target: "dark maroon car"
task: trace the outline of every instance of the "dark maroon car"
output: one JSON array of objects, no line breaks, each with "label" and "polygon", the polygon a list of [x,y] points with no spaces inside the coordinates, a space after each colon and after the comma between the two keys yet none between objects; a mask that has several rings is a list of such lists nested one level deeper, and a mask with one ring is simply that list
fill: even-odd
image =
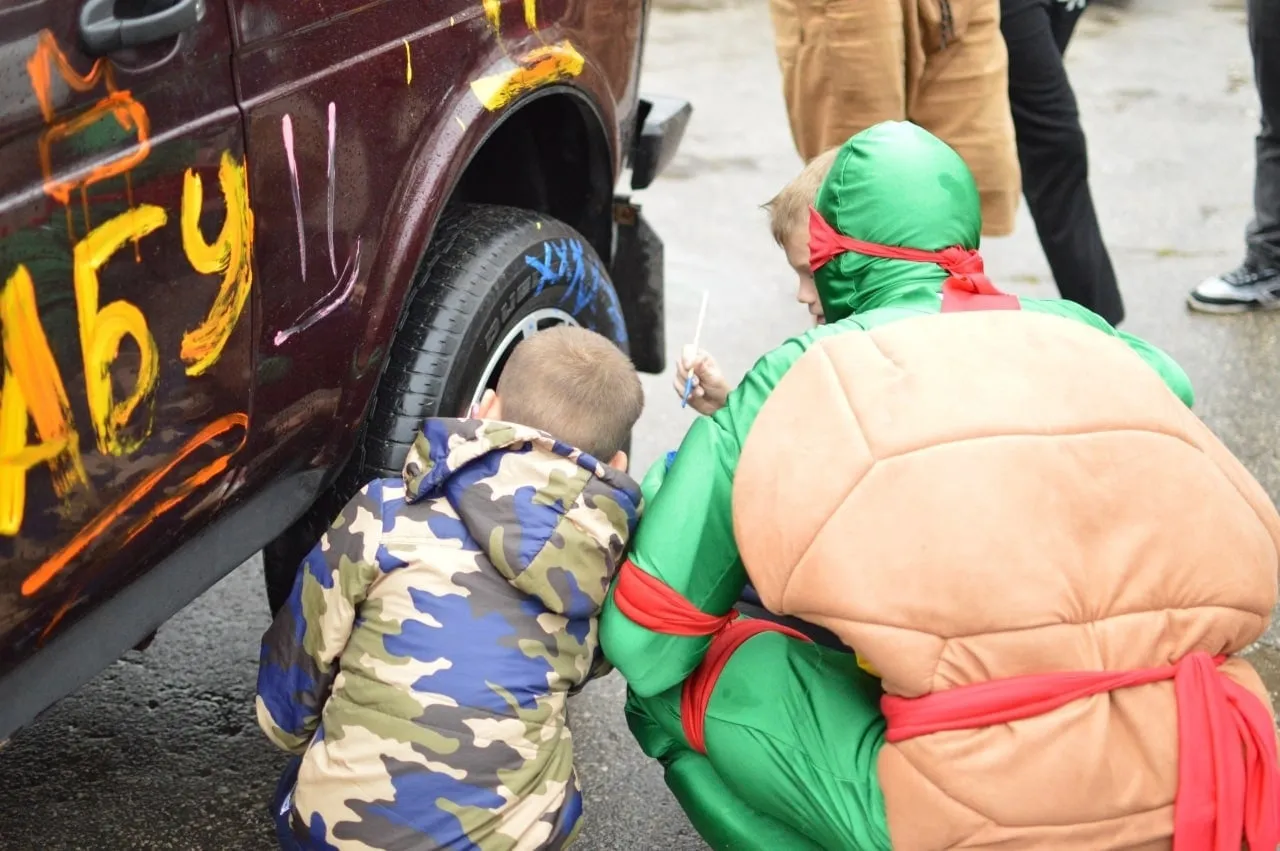
[{"label": "dark maroon car", "polygon": [[0,741],[121,655],[237,565],[263,549],[271,604],[284,599],[299,561],[347,496],[369,477],[395,474],[423,417],[464,413],[495,378],[518,341],[548,325],[573,322],[606,333],[648,373],[664,367],[662,246],[633,203],[614,191],[627,167],[632,189],[647,187],[674,154],[691,111],[687,102],[639,96],[637,84],[649,0],[0,0],[0,559]]}]

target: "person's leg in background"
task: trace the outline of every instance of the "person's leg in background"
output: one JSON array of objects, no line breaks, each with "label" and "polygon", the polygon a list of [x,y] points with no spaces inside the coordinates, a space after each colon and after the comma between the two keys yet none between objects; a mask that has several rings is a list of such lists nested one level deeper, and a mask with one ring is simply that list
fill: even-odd
[{"label": "person's leg in background", "polygon": [[1206,312],[1227,313],[1261,309],[1280,309],[1280,6],[1273,0],[1249,0],[1247,7],[1249,40],[1253,57],[1255,80],[1261,107],[1261,126],[1256,139],[1254,199],[1254,217],[1246,231],[1247,250],[1244,262],[1238,268],[1202,282],[1188,296],[1189,307]]},{"label": "person's leg in background", "polygon": [[916,25],[908,25],[908,118],[952,147],[964,160],[973,175],[982,202],[982,236],[1004,236],[1013,232],[1022,187],[1008,94],[1009,68],[1006,48],[1000,32],[1000,0],[950,0],[930,10],[925,2],[917,5]]},{"label": "person's leg in background", "polygon": [[1115,326],[1124,318],[1124,308],[1111,259],[1104,243],[1088,183],[1087,148],[1076,101],[1063,61],[1065,47],[1084,4],[1057,0],[1001,0],[1001,29],[1009,53],[1009,95],[1022,173],[1022,187],[1046,258],[1061,296],[1096,312]]},{"label": "person's leg in background", "polygon": [[1058,0],[1050,10],[1051,26],[1055,42],[1058,48],[1059,54],[1064,55],[1074,31],[1076,24],[1083,13],[1087,4],[1086,0]]},{"label": "person's leg in background", "polygon": [[819,4],[807,0],[769,0],[776,47],[790,125],[797,152],[806,162],[880,121],[905,119],[903,6],[900,0],[852,0]]}]

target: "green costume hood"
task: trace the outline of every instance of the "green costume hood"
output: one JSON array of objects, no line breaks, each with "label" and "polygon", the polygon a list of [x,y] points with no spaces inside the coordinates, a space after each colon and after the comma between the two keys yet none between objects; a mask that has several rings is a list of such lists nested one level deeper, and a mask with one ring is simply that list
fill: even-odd
[{"label": "green costume hood", "polygon": [[[842,147],[818,193],[814,207],[840,233],[866,242],[931,251],[956,245],[975,250],[980,240],[981,218],[979,194],[972,175],[960,156],[942,141],[912,123],[891,121],[877,124],[849,139]],[[814,278],[828,323],[876,308],[919,300],[935,305],[947,272],[935,264],[876,258],[846,252],[820,268]]]}]

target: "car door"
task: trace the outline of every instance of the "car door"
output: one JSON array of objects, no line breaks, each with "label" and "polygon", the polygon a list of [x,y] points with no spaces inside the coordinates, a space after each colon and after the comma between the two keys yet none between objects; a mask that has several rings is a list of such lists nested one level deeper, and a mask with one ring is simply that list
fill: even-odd
[{"label": "car door", "polygon": [[155,563],[175,542],[196,532],[224,504],[243,466],[237,453],[247,437],[253,276],[253,219],[248,197],[241,117],[235,101],[225,0],[0,0],[0,333],[4,366],[0,386],[0,674]]}]

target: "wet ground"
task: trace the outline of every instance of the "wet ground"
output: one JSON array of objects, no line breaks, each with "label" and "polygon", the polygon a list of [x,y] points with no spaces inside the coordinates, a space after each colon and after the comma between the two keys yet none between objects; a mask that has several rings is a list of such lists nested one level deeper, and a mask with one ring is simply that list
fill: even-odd
[{"label": "wet ground", "polygon": [[[1251,200],[1252,137],[1258,124],[1241,0],[1133,0],[1091,7],[1070,50],[1070,64],[1089,136],[1096,201],[1128,302],[1128,328],[1164,346],[1183,363],[1197,385],[1200,412],[1265,485],[1274,499],[1280,498],[1280,396],[1274,390],[1280,353],[1280,316],[1211,318],[1188,314],[1182,300],[1195,281],[1236,264]],[[130,655],[16,737],[0,757],[0,851],[153,849],[265,851],[273,847],[264,808],[282,761],[257,732],[251,711],[258,638],[267,623],[257,560],[242,567],[164,627],[148,652]],[[647,211],[666,238],[669,267],[669,339],[673,350],[690,334],[703,288],[712,294],[704,340],[730,373],[742,373],[766,345],[802,328],[804,316],[790,301],[789,279],[758,209],[800,166],[786,128],[765,0],[656,0],[646,59],[644,88],[689,96],[698,110],[678,160],[646,197]],[[660,774],[635,748],[621,717],[623,684],[616,675],[590,686],[572,709],[588,804],[583,851],[693,851],[704,847],[664,788]],[[1016,236],[984,245],[993,278],[1025,294],[1053,294],[1052,283],[1025,211]],[[636,439],[637,462],[646,464],[679,441],[692,416],[676,405],[667,378],[648,379],[649,406]],[[1280,638],[1270,637],[1253,656],[1280,690]]]}]

